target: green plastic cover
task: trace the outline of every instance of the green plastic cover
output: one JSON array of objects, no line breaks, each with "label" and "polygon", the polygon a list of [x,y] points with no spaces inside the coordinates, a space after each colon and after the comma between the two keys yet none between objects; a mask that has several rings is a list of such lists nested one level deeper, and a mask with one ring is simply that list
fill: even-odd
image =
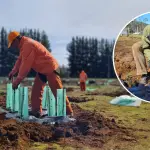
[{"label": "green plastic cover", "polygon": [[19,112],[18,112],[20,117],[23,119],[27,119],[29,117],[28,106],[28,87],[20,87],[19,92]]},{"label": "green plastic cover", "polygon": [[12,92],[13,94],[12,89],[12,83],[8,83],[7,86],[7,90],[6,103],[6,107],[7,109],[11,109],[12,105]]},{"label": "green plastic cover", "polygon": [[29,117],[28,106],[28,87],[24,87],[24,95],[23,104],[23,108],[22,113],[23,111],[22,115],[23,119],[27,119]]},{"label": "green plastic cover", "polygon": [[66,116],[66,90],[64,89],[57,89],[57,116]]},{"label": "green plastic cover", "polygon": [[48,116],[56,116],[56,101],[54,96],[50,88],[47,86],[47,99],[48,103],[47,101],[48,105]]},{"label": "green plastic cover", "polygon": [[43,109],[47,109],[47,93],[46,95],[47,86],[45,86],[44,89],[42,101],[42,107]]}]

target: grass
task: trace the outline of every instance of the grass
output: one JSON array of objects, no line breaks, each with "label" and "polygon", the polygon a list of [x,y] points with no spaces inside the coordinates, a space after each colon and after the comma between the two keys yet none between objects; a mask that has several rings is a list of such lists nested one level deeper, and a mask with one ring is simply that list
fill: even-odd
[{"label": "grass", "polygon": [[136,38],[141,38],[142,36],[142,35],[130,34],[129,37]]},{"label": "grass", "polygon": [[48,144],[38,143],[33,143],[31,147],[30,146],[29,150],[46,150],[50,147],[49,146]]},{"label": "grass", "polygon": [[139,39],[143,36],[141,35],[131,34],[129,36],[125,36],[125,35],[119,37],[123,38],[121,39],[130,37],[133,38],[138,38]]},{"label": "grass", "polygon": [[[79,105],[84,109],[92,110],[96,109],[96,111],[100,113],[101,112],[105,113],[105,115],[111,117],[115,118],[120,125],[123,125],[127,127],[133,127],[137,129],[142,129],[142,128],[144,124],[145,129],[150,129],[150,124],[146,124],[149,122],[150,123],[149,115],[150,111],[150,104],[143,102],[142,103],[140,107],[130,107],[122,106],[112,105],[109,103],[112,98],[113,97],[105,96],[95,96],[94,95],[95,99],[94,101],[90,101],[86,103],[80,103]],[[148,121],[142,121],[144,118],[144,120],[146,119]]]},{"label": "grass", "polygon": [[[85,103],[79,103],[79,104],[83,109],[94,110],[96,107],[97,112],[106,112],[104,113],[108,116],[114,116],[118,120],[122,120],[124,125],[130,127],[134,125],[134,127],[141,128],[140,124],[145,125],[145,128],[150,129],[150,120],[149,116],[150,112],[150,103],[144,102],[143,101],[140,107],[133,107],[121,106],[113,105],[109,103],[113,98],[113,97],[108,96],[94,95],[94,100],[95,101],[89,101]],[[101,86],[98,90],[98,92],[103,93],[103,92],[112,93],[117,91],[120,90],[120,87],[116,86]],[[146,126],[147,122],[143,122],[140,120],[145,119],[143,118],[147,119],[148,122],[149,120],[149,124],[147,125]],[[93,96],[88,96],[92,98]]]},{"label": "grass", "polygon": [[[95,101],[89,101],[85,103],[78,103],[78,105],[82,108],[86,110],[90,110],[91,111],[95,110],[99,113],[103,114],[106,118],[114,118],[117,123],[119,126],[128,128],[136,138],[137,139],[137,143],[133,143],[129,141],[128,142],[124,141],[117,141],[116,139],[112,139],[105,145],[106,149],[114,143],[116,142],[116,145],[119,145],[120,148],[118,149],[123,149],[124,145],[126,148],[124,149],[129,150],[143,150],[150,149],[150,142],[149,144],[150,136],[150,116],[149,118],[150,110],[150,103],[142,102],[141,106],[139,107],[132,107],[112,105],[109,103],[113,98],[114,97],[106,96],[95,95],[93,96],[87,96],[95,99],[93,100]],[[97,90],[100,92],[104,92],[111,93],[120,89],[120,87],[106,86],[102,87],[102,86]],[[84,95],[78,92],[76,95],[77,96]]]},{"label": "grass", "polygon": [[[46,144],[38,142],[39,143],[36,142],[34,143],[33,143],[31,147],[30,146],[29,150],[46,150],[50,149],[55,150],[76,150],[79,148],[75,148],[70,146],[64,145],[66,146],[62,146],[56,143]],[[84,146],[84,150],[91,150],[89,148],[85,147]]]}]

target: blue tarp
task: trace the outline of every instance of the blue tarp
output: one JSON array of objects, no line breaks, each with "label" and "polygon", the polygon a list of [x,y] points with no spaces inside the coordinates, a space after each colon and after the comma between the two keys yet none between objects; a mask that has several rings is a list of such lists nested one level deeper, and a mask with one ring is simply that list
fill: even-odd
[{"label": "blue tarp", "polygon": [[147,88],[143,85],[139,85],[138,87],[134,87],[128,88],[129,91],[136,96],[142,99],[145,99],[146,89]]}]

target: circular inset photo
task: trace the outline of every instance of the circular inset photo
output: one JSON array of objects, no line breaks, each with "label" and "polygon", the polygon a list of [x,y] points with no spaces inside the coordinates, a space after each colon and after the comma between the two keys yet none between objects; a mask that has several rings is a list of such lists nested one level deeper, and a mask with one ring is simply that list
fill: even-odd
[{"label": "circular inset photo", "polygon": [[150,13],[145,13],[135,18],[125,25],[126,26],[122,29],[117,38],[114,46],[113,57],[113,63],[115,71],[116,74],[119,80],[125,89],[133,95],[143,100],[149,101],[150,103]]}]

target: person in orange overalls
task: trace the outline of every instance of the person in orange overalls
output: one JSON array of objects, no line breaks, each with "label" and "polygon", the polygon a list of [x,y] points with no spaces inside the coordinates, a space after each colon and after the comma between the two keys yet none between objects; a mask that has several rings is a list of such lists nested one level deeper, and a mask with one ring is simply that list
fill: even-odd
[{"label": "person in orange overalls", "polygon": [[85,91],[86,90],[86,86],[87,74],[83,71],[85,70],[82,70],[79,77],[80,79],[80,87],[81,91]]},{"label": "person in orange overalls", "polygon": [[[23,36],[21,36],[18,32],[14,31],[9,33],[8,38],[8,47],[10,50],[17,49],[21,52],[12,70],[9,74],[9,78],[11,79],[17,72],[18,74],[17,79],[12,82],[13,89],[17,89],[22,80],[25,78],[31,69],[31,68],[37,72],[32,89],[31,101],[32,111],[32,115],[39,117],[42,115],[42,97],[44,89],[45,86],[47,81],[56,99],[56,93],[57,89],[61,89],[63,88],[61,80],[59,74],[59,68],[58,63],[56,60],[48,50],[40,43],[30,38]],[[73,111],[69,101],[67,97],[66,98],[66,107],[67,115],[73,115]]]}]

